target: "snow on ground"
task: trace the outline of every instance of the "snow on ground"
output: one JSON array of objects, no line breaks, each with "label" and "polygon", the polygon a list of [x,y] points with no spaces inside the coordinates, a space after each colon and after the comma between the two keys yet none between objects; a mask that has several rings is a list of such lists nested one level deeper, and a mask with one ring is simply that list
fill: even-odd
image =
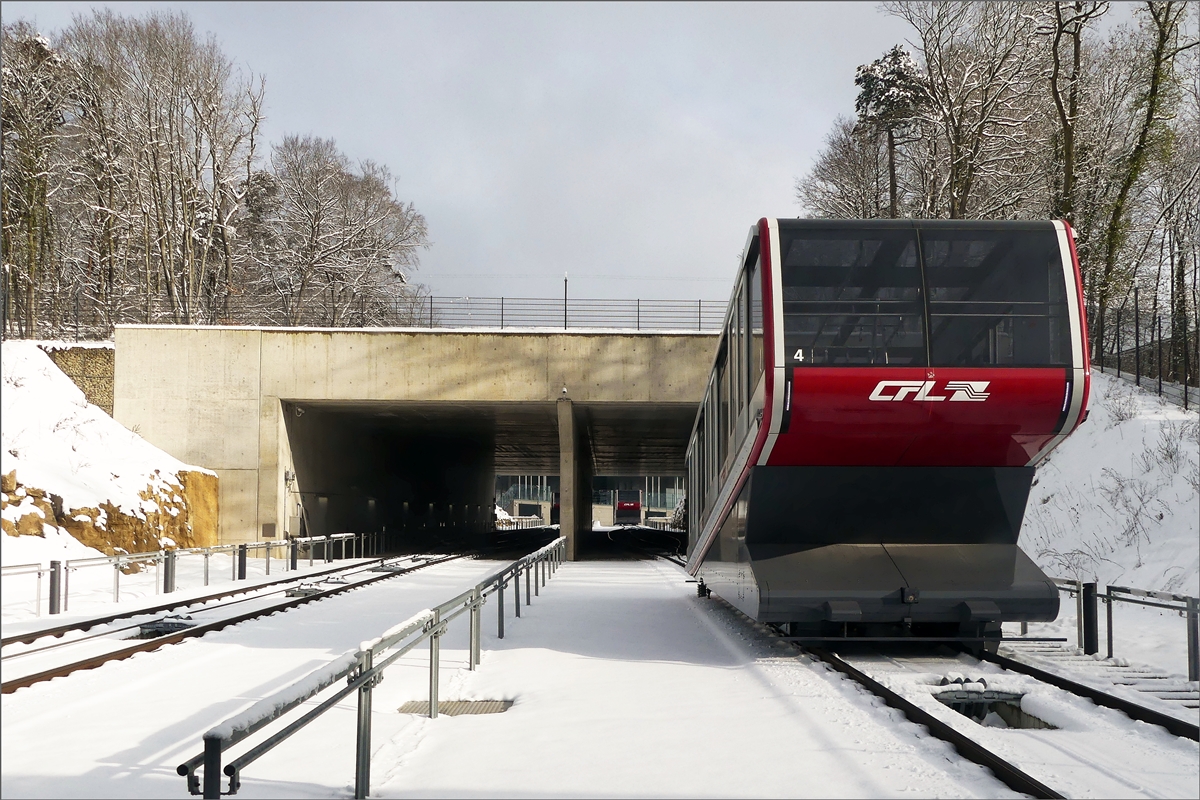
[{"label": "snow on ground", "polygon": [[[172,494],[167,480],[180,471],[209,472],[171,457],[87,402],[82,391],[67,377],[35,342],[6,340],[0,346],[3,386],[0,402],[3,424],[0,428],[0,474],[16,470],[19,483],[59,495],[65,509],[98,508],[106,502],[138,518],[159,508],[154,500],[141,497],[150,485]],[[28,497],[21,503],[5,507],[4,518],[13,522],[34,510]],[[18,538],[5,536],[0,557],[5,565],[23,562],[21,548],[9,549],[9,539]]]},{"label": "snow on ground", "polygon": [[1030,496],[1020,544],[1050,576],[1200,596],[1200,414],[1161,401],[1153,394],[1105,374],[1094,371],[1089,419],[1040,466]]},{"label": "snow on ground", "polygon": [[[496,639],[496,601],[484,607],[483,662],[476,672],[466,670],[467,618],[456,619],[442,643],[441,700],[513,700],[505,714],[429,718],[397,712],[406,701],[428,699],[428,650],[422,646],[395,663],[374,692],[371,797],[523,796],[616,797],[740,796],[1011,797],[1013,792],[838,674],[765,641],[713,600],[699,599],[681,572],[661,561],[565,563],[516,621],[507,603],[505,640]],[[0,747],[5,797],[184,797],[184,782],[173,767],[200,752],[203,733],[414,613],[451,597],[498,567],[495,562],[459,560],[89,671],[0,697]],[[243,771],[239,797],[348,797],[353,785],[354,696]],[[1060,747],[1093,748],[1099,760],[1121,758],[1123,738],[1100,739],[1086,730],[1087,708],[1051,708],[1065,731],[1046,733],[1046,763]],[[1140,741],[1181,752],[1172,768],[1156,773],[1153,788],[1171,796],[1195,796],[1197,754],[1163,736],[1142,732]],[[1058,786],[1073,796],[1099,796],[1110,781],[1087,785],[1074,773]]]}]

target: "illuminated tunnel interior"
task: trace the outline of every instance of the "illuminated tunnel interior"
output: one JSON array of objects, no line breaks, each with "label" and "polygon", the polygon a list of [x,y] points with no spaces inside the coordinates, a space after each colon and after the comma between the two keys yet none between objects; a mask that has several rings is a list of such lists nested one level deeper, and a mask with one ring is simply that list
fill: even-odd
[{"label": "illuminated tunnel interior", "polygon": [[[340,532],[386,532],[386,548],[391,552],[473,549],[485,545],[494,529],[495,474],[558,475],[560,464],[558,419],[556,403],[388,403],[324,401],[284,404],[287,437],[295,472],[287,482],[288,534],[317,535]],[[575,404],[578,450],[589,475],[681,475],[684,471],[684,453],[696,410],[692,404]]]}]

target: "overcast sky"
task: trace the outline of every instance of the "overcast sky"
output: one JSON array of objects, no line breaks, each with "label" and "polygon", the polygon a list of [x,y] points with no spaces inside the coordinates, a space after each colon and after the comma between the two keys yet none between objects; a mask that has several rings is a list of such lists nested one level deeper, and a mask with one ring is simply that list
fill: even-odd
[{"label": "overcast sky", "polygon": [[[439,295],[558,297],[567,271],[572,297],[726,299],[747,230],[761,216],[797,216],[793,183],[807,170],[837,114],[853,115],[854,69],[911,35],[905,25],[870,3],[593,5],[556,4],[215,3],[108,3],[119,14],[141,14],[151,7],[183,9],[201,32],[213,32],[231,59],[266,77],[266,135],[275,142],[287,132],[333,138],[350,157],[386,163],[398,178],[398,194],[426,216],[432,245],[415,277]],[[6,2],[3,21],[24,17],[47,33],[68,25],[73,14],[106,4]]]}]

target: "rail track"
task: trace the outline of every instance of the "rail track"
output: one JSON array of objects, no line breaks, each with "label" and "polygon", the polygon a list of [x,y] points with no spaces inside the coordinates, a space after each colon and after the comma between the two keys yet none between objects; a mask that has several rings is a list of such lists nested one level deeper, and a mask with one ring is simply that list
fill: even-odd
[{"label": "rail track", "polygon": [[[449,555],[424,559],[407,557],[379,558],[256,585],[97,618],[91,618],[43,630],[30,632],[5,639],[5,646],[30,643],[49,636],[60,637],[125,620],[152,618],[165,612],[188,608],[189,617],[166,618],[184,628],[124,644],[142,632],[145,621],[140,621],[82,637],[67,639],[39,647],[11,652],[2,656],[6,674],[23,658],[42,655],[52,650],[67,652],[85,645],[103,650],[82,658],[24,674],[0,684],[0,692],[5,694],[78,671],[92,669],[112,661],[120,660],[247,621],[331,597],[344,592],[465,556]],[[233,614],[220,613],[252,600],[262,604]],[[288,589],[308,584],[304,596],[287,597]],[[373,571],[381,572],[354,580],[346,580]],[[191,615],[217,617],[210,620],[196,620]],[[249,596],[226,602],[219,602],[240,594]]]},{"label": "rail track", "polygon": [[[1200,726],[1163,712],[1007,656],[987,653],[980,659],[948,647],[918,649],[855,644],[822,647],[800,646],[772,627],[754,621],[715,594],[713,599],[760,635],[794,654],[815,660],[849,679],[955,749],[961,757],[987,768],[1010,789],[1038,798],[1058,798],[1078,793],[1074,786],[1077,780],[1089,786],[1108,785],[1110,796],[1127,796],[1140,792],[1156,797],[1153,772],[1133,751],[1142,748],[1150,758],[1163,748],[1162,736],[1149,748],[1141,741],[1121,763],[1114,763],[1080,743],[1079,731],[1096,731],[1096,735],[1130,739],[1132,723],[1112,713],[1118,711],[1135,721],[1158,726],[1178,740],[1200,741]],[[1048,721],[1022,710],[1021,697],[1033,693],[1052,719]],[[1013,725],[997,717],[972,720],[964,709],[1001,707]],[[1069,732],[1064,736],[1052,732],[1060,721]]]}]

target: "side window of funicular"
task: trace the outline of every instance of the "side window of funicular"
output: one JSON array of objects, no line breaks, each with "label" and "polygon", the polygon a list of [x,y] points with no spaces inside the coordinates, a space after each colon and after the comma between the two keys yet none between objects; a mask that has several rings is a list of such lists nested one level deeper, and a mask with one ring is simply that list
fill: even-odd
[{"label": "side window of funicular", "polygon": [[931,225],[920,230],[929,295],[931,360],[934,366],[1046,366],[1070,364],[1070,336],[1062,260],[1055,231],[1047,222],[1041,229],[1032,225],[995,227],[991,229]]},{"label": "side window of funicular", "polygon": [[788,229],[780,225],[782,265],[785,365],[797,367],[841,365],[850,366],[923,366],[926,360],[921,292],[921,274],[914,228],[807,226]]},{"label": "side window of funicular", "polygon": [[749,340],[749,360],[750,369],[748,387],[748,396],[752,396],[764,371],[763,316],[763,302],[761,260],[756,257],[749,270],[747,277],[750,333]]}]

